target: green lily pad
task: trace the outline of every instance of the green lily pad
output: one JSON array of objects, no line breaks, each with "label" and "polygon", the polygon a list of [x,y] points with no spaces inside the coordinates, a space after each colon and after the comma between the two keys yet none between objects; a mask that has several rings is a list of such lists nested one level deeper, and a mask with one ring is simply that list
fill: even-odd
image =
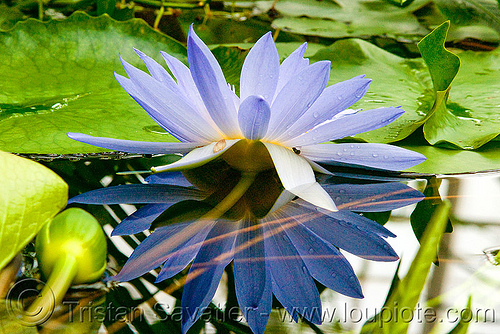
[{"label": "green lily pad", "polygon": [[420,173],[443,174],[449,174],[472,173],[482,171],[497,171],[500,167],[500,142],[493,141],[484,145],[475,151],[450,149],[427,145],[420,145],[406,144],[405,140],[405,144],[400,146],[420,153],[426,156],[427,160],[420,164],[409,169],[408,171]]},{"label": "green lily pad", "polygon": [[2,30],[6,30],[12,28],[15,23],[23,19],[24,15],[21,10],[17,7],[10,7],[3,3],[0,3],[0,31]]},{"label": "green lily pad", "polygon": [[59,176],[47,168],[33,161],[0,151],[0,176],[2,183],[0,190],[0,235],[0,269],[4,267],[38,232],[42,227],[46,223],[66,205],[68,193],[68,186]]},{"label": "green lily pad", "polygon": [[497,32],[497,41],[500,33],[500,10],[497,0],[483,0],[463,1],[433,0],[434,4],[438,7],[443,16],[450,20],[452,24],[456,26],[467,27],[488,27]]},{"label": "green lily pad", "polygon": [[365,1],[357,0],[316,1],[302,0],[284,0],[276,3],[274,7],[283,17],[275,19],[272,23],[273,27],[298,34],[334,38],[374,36],[404,37],[406,38],[424,35],[429,31],[420,24],[413,12],[427,4],[429,0],[417,0],[403,8],[394,5],[382,0]]},{"label": "green lily pad", "polygon": [[43,22],[31,19],[19,23],[11,30],[0,34],[0,72],[2,76],[0,83],[0,150],[20,153],[81,153],[100,152],[104,150],[74,141],[66,137],[66,132],[82,132],[92,135],[144,141],[174,141],[173,136],[154,133],[155,123],[137,103],[118,85],[112,71],[125,75],[118,56],[119,52],[129,63],[144,69],[142,62],[134,52],[134,46],[160,61],[160,49],[185,61],[186,50],[181,44],[166,36],[156,32],[140,19],[118,22],[105,15],[96,18],[77,12],[66,20]]}]

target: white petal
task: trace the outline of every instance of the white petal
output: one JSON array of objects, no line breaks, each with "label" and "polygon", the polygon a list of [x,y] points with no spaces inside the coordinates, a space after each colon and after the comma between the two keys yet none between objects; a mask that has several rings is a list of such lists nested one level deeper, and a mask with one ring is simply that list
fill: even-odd
[{"label": "white petal", "polygon": [[293,200],[293,197],[294,199],[296,195],[295,195],[290,192],[286,190],[284,190],[280,195],[276,201],[273,206],[268,213],[268,214],[273,212],[277,210],[286,204]]},{"label": "white petal", "polygon": [[187,154],[182,158],[174,163],[162,166],[157,167],[153,167],[151,170],[154,172],[177,171],[195,168],[205,164],[221,155],[234,144],[240,140],[238,139],[236,140],[223,140],[216,142],[214,142],[206,146],[194,149]]},{"label": "white petal", "polygon": [[263,142],[268,150],[284,188],[297,196],[319,207],[332,211],[337,211],[336,207],[332,199],[320,185],[316,181],[314,173],[311,167],[307,161],[290,150],[282,146]]},{"label": "white petal", "polygon": [[320,173],[328,175],[333,175],[333,173],[329,171],[320,165],[315,162],[304,157],[308,162],[311,166],[314,171]]}]

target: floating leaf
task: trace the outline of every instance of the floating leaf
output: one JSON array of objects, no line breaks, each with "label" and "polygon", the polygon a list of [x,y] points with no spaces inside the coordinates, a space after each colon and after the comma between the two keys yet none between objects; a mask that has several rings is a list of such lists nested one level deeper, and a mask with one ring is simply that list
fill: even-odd
[{"label": "floating leaf", "polygon": [[434,0],[434,2],[439,9],[441,13],[455,25],[466,26],[486,26],[495,30],[500,34],[500,9],[496,0],[466,0],[460,1],[438,0]]},{"label": "floating leaf", "polygon": [[299,0],[286,0],[277,2],[274,7],[283,17],[275,19],[272,23],[272,27],[299,34],[335,38],[374,36],[407,37],[423,36],[429,31],[418,22],[413,12],[427,4],[429,0],[417,0],[402,8],[381,0],[366,1],[354,0],[319,1]]},{"label": "floating leaf", "polygon": [[500,167],[500,143],[495,141],[489,143],[474,151],[459,150],[435,147],[428,145],[418,145],[408,144],[405,140],[405,144],[400,146],[420,153],[426,156],[427,160],[420,164],[409,169],[409,171],[421,173],[442,174],[473,173],[483,171],[498,170]]},{"label": "floating leaf", "polygon": [[136,102],[119,86],[113,75],[113,70],[125,75],[117,54],[136,66],[146,69],[132,49],[137,48],[157,59],[161,58],[159,51],[163,50],[185,61],[185,48],[179,43],[153,30],[144,21],[137,19],[119,23],[105,15],[94,18],[78,12],[64,21],[41,22],[31,19],[17,24],[14,29],[0,34],[0,50],[7,50],[0,53],[0,72],[2,76],[0,83],[0,149],[20,153],[77,153],[100,152],[104,150],[66,138],[66,132],[81,132],[97,136],[146,141],[173,141],[173,136],[161,135],[147,130],[156,124]]},{"label": "floating leaf", "polygon": [[0,191],[0,236],[0,270],[37,234],[42,227],[47,222],[66,205],[68,189],[67,184],[56,174],[47,168],[33,161],[0,151],[0,177],[2,184]]}]

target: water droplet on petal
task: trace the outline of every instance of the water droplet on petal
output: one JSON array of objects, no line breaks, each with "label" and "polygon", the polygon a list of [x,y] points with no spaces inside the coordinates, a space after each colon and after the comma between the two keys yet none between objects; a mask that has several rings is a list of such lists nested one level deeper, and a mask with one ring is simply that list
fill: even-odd
[{"label": "water droplet on petal", "polygon": [[377,158],[379,155],[375,153],[374,153],[371,155],[375,158]]},{"label": "water droplet on petal", "polygon": [[318,118],[319,117],[319,113],[315,112],[314,111],[313,116],[314,118]]},{"label": "water droplet on petal", "polygon": [[213,153],[216,153],[222,150],[226,147],[226,143],[225,139],[221,139],[214,145],[213,149]]},{"label": "water droplet on petal", "polygon": [[313,247],[309,248],[308,252],[310,253],[308,254],[313,254],[314,253],[314,249],[312,248]]},{"label": "water droplet on petal", "polygon": [[309,274],[308,273],[306,266],[302,266],[302,270],[305,274]]}]

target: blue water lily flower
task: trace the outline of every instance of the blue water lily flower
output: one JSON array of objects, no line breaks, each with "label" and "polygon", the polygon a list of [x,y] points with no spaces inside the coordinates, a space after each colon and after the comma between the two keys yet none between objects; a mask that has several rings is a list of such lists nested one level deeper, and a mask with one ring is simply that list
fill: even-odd
[{"label": "blue water lily flower", "polygon": [[240,77],[240,97],[236,95],[226,81],[220,66],[208,48],[190,27],[187,45],[189,68],[175,58],[162,52],[164,58],[175,79],[160,65],[142,52],[136,51],[148,68],[150,75],[121,60],[129,78],[115,74],[117,80],[160,126],[180,141],[179,143],[129,141],[91,136],[77,133],[68,133],[69,137],[82,142],[119,151],[148,154],[169,153],[186,154],[178,161],[169,165],[152,168],[155,172],[184,170],[194,168],[220,157],[233,167],[250,177],[259,171],[275,168],[284,187],[288,192],[322,208],[335,211],[335,203],[316,181],[314,171],[326,171],[314,162],[328,163],[339,162],[392,170],[407,169],[425,160],[424,155],[393,146],[373,143],[351,144],[321,144],[327,141],[338,139],[382,127],[397,119],[404,111],[397,107],[386,107],[361,112],[347,109],[366,93],[371,80],[360,76],[326,87],[330,74],[330,61],[321,61],[311,64],[303,56],[307,46],[303,44],[281,63],[270,32],[258,40],[245,59]]},{"label": "blue water lily flower", "polygon": [[[332,175],[328,164],[343,164],[390,170],[406,169],[426,160],[421,154],[390,145],[369,143],[337,144],[325,142],[380,128],[399,117],[404,111],[396,106],[363,111],[348,109],[366,93],[371,80],[361,76],[326,87],[330,76],[330,61],[321,61],[311,64],[303,57],[307,44],[302,45],[281,63],[270,32],[260,38],[247,55],[241,72],[239,97],[226,81],[220,66],[209,49],[190,28],[187,46],[189,68],[172,56],[161,53],[174,77],[153,59],[136,50],[148,69],[149,75],[122,60],[128,78],[115,74],[117,80],[154,120],[180,142],[143,142],[97,137],[76,133],[67,133],[70,138],[109,149],[142,154],[183,154],[182,158],[171,164],[153,168],[147,184],[124,185],[96,190],[73,198],[71,202],[95,204],[137,203],[146,204],[119,224],[114,231],[114,235],[135,233],[148,229],[154,230],[136,249],[115,279],[123,281],[134,279],[162,265],[157,281],[173,277],[191,263],[182,298],[182,325],[184,333],[199,318],[212,299],[225,267],[233,261],[238,303],[253,332],[263,333],[272,307],[273,293],[296,321],[300,315],[314,323],[321,323],[321,304],[314,280],[347,296],[362,297],[360,285],[352,269],[338,248],[364,258],[381,261],[393,261],[398,257],[384,238],[395,236],[379,224],[353,212],[387,211],[422,200],[422,195],[404,184],[395,182],[356,184],[317,182],[315,172]],[[170,172],[181,171],[183,176]]]}]

